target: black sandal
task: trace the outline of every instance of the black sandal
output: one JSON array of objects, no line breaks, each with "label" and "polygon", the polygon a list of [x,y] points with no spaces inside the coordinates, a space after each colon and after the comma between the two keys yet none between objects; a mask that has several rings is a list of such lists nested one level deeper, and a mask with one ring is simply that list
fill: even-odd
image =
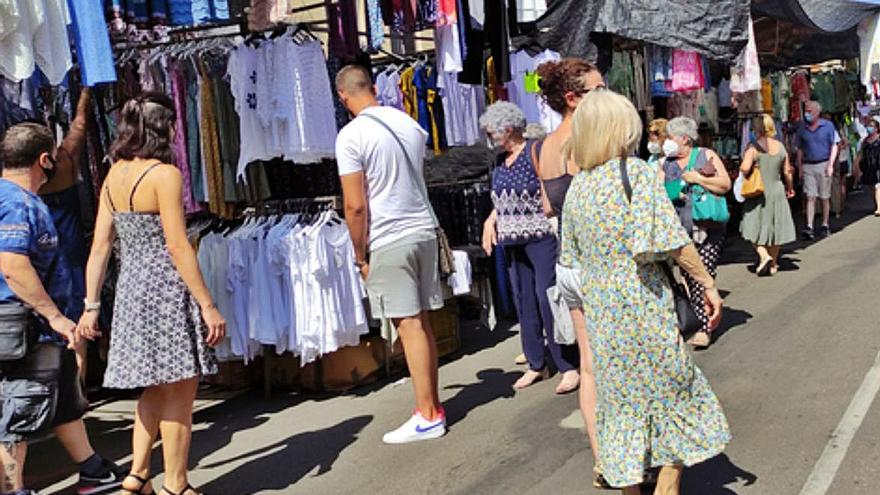
[{"label": "black sandal", "polygon": [[145,492],[143,491],[146,485],[150,481],[133,474],[128,474],[125,479],[132,478],[138,481],[140,485],[137,490],[131,490],[122,488],[123,493],[128,493],[136,495],[155,495],[155,491]]},{"label": "black sandal", "polygon": [[189,483],[180,493],[176,493],[167,488],[168,487],[163,486],[162,489],[163,492],[167,492],[168,495],[184,495],[191,491],[195,493],[197,493],[194,487],[192,487]]}]

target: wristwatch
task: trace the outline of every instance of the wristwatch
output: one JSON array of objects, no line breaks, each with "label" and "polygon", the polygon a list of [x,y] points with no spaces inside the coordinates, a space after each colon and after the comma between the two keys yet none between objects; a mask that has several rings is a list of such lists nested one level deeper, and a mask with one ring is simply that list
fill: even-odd
[{"label": "wristwatch", "polygon": [[358,269],[362,269],[363,267],[368,265],[368,262],[366,261],[355,261],[354,264]]},{"label": "wristwatch", "polygon": [[91,302],[87,299],[84,299],[84,311],[87,312],[95,312],[99,311],[101,307],[101,303],[99,302]]}]

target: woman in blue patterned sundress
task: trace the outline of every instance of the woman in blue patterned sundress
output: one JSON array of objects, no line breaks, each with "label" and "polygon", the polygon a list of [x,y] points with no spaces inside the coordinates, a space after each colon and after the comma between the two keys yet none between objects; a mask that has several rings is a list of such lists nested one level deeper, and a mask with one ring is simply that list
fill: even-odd
[{"label": "woman in blue patterned sundress", "polygon": [[[104,183],[95,227],[94,240],[86,269],[86,291],[88,300],[97,302],[114,241],[119,240],[120,271],[117,283],[109,352],[104,384],[107,388],[144,389],[138,403],[133,433],[133,457],[131,471],[121,487],[124,494],[150,494],[151,453],[158,435],[162,436],[164,459],[164,484],[161,495],[192,495],[197,493],[189,484],[187,477],[193,406],[200,377],[218,372],[213,347],[224,338],[226,325],[203,280],[194,251],[188,241],[185,228],[182,176],[174,164],[173,150],[176,116],[173,100],[161,93],[146,93],[125,103],[121,112],[117,138],[110,150],[114,163]],[[99,303],[87,303],[77,331],[82,336],[89,339],[97,337]]]},{"label": "woman in blue patterned sundress", "polygon": [[693,363],[678,328],[670,285],[658,263],[674,258],[683,269],[703,284],[711,323],[719,323],[723,305],[713,281],[666,196],[660,174],[643,160],[629,157],[624,164],[632,188],[631,201],[624,190],[619,157],[631,155],[641,137],[642,123],[631,101],[614,92],[599,89],[586,94],[575,113],[571,144],[572,158],[583,170],[573,181],[566,198],[563,216],[561,263],[574,262],[581,266],[585,317],[593,354],[597,388],[597,431],[600,461],[606,481],[629,495],[637,495],[646,469],[661,467],[656,493],[678,494],[682,467],[695,464],[720,454],[731,437],[720,404],[701,371]]}]

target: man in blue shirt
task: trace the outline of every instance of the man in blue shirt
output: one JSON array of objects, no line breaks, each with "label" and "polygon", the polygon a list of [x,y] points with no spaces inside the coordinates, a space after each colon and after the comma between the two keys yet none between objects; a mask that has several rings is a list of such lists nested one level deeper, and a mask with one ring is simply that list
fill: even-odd
[{"label": "man in blue shirt", "polygon": [[807,201],[806,210],[806,225],[802,235],[808,239],[816,238],[813,223],[815,217],[817,197],[821,200],[823,224],[820,236],[827,237],[831,233],[829,225],[834,166],[838,155],[838,145],[840,138],[833,123],[820,117],[822,108],[818,102],[810,101],[805,104],[804,124],[797,130],[797,163]]},{"label": "man in blue shirt", "polygon": [[0,158],[3,167],[0,183],[0,307],[30,307],[36,315],[31,331],[40,335],[21,360],[0,361],[0,446],[1,494],[28,494],[23,488],[23,472],[28,440],[50,425],[80,468],[79,492],[94,494],[117,491],[123,479],[116,466],[95,453],[90,444],[82,418],[88,406],[79,381],[75,355],[70,349],[77,342],[76,325],[58,307],[66,307],[71,289],[71,280],[58,245],[58,236],[48,209],[36,193],[53,174],[55,146],[54,137],[49,129],[39,124],[27,123],[10,127],[0,144]]}]

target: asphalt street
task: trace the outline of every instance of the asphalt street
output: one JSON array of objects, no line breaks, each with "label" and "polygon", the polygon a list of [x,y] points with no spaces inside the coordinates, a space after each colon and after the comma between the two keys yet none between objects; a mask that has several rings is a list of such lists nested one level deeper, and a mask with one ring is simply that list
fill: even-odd
[{"label": "asphalt street", "polygon": [[[869,206],[863,197],[853,202],[858,211],[847,213],[831,238],[813,243],[799,243],[786,249],[782,270],[776,277],[757,279],[748,269],[755,259],[749,248],[736,241],[729,243],[718,278],[728,308],[715,345],[694,355],[722,402],[734,436],[725,454],[686,470],[683,493],[705,495],[739,494],[746,495],[875,495],[880,493],[880,399],[872,394],[872,377],[878,376],[880,348],[880,218],[865,216]],[[441,440],[391,448],[381,443],[382,434],[405,421],[412,407],[409,383],[385,382],[341,396],[315,397],[282,394],[266,402],[256,391],[224,400],[216,398],[199,401],[193,440],[192,482],[209,494],[283,493],[288,494],[580,494],[607,493],[590,488],[591,456],[577,409],[577,396],[555,396],[556,378],[515,394],[511,386],[522,370],[512,363],[520,348],[515,326],[502,325],[494,331],[470,328],[464,336],[465,351],[441,368],[441,390],[450,423],[450,433]],[[129,451],[131,401],[118,401],[102,405],[86,420],[97,450],[124,463]],[[27,473],[43,494],[68,493],[75,480],[74,470],[55,440],[50,438],[32,446]],[[826,487],[825,491],[804,489],[808,479]],[[161,468],[160,451],[157,447],[154,466]]]}]

